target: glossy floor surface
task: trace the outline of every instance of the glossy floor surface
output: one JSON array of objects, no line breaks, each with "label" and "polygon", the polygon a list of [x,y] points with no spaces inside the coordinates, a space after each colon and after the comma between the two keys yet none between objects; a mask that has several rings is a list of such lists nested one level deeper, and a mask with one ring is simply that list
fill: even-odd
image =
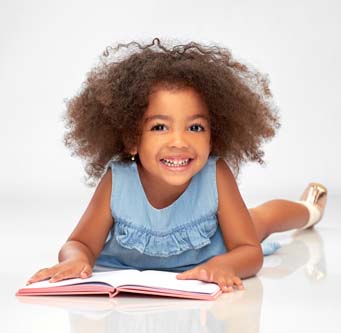
[{"label": "glossy floor surface", "polygon": [[7,202],[1,209],[0,217],[1,225],[1,264],[0,305],[1,309],[0,332],[97,332],[149,332],[215,332],[304,332],[339,331],[341,324],[341,197],[331,197],[324,219],[315,229],[302,232],[288,232],[270,236],[274,240],[278,240],[282,245],[281,249],[275,254],[266,258],[263,267],[258,276],[244,281],[246,290],[223,295],[215,301],[198,301],[122,294],[112,299],[105,297],[16,297],[15,292],[35,270],[51,264],[55,259],[57,250],[73,226],[72,219],[80,213],[82,207],[61,203],[57,206],[42,205],[36,200],[18,203],[13,200]]}]

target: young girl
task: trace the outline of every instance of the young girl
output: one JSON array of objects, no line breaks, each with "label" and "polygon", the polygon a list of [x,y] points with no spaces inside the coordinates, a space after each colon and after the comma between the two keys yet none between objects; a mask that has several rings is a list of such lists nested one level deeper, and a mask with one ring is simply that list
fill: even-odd
[{"label": "young girl", "polygon": [[81,92],[69,102],[66,117],[68,131],[64,142],[74,153],[87,160],[86,171],[91,181],[100,179],[92,198],[77,226],[59,252],[59,263],[52,267],[40,270],[29,279],[28,283],[48,279],[53,282],[72,277],[89,278],[95,264],[115,268],[155,269],[180,272],[177,279],[196,279],[217,283],[223,291],[228,292],[234,288],[243,289],[242,279],[255,275],[262,268],[263,255],[260,243],[272,233],[297,228],[309,228],[321,219],[325,207],[327,191],[322,185],[315,183],[309,185],[298,202],[274,199],[248,211],[241,197],[234,176],[243,162],[252,161],[263,162],[261,144],[272,137],[279,125],[266,78],[235,60],[226,48],[204,46],[196,43],[166,47],[156,37],[150,45],[142,45],[135,42],[106,49],[102,63],[91,71]]}]

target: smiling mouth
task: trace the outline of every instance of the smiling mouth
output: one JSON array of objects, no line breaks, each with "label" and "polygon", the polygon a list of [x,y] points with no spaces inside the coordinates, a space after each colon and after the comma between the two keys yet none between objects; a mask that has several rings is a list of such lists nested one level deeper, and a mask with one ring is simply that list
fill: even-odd
[{"label": "smiling mouth", "polygon": [[167,166],[172,167],[182,167],[188,165],[192,159],[188,158],[189,159],[175,160],[165,159],[161,159],[161,162]]}]

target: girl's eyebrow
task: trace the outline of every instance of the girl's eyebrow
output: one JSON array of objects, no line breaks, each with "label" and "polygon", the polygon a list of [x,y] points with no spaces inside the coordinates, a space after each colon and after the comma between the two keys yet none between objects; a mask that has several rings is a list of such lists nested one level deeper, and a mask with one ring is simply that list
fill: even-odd
[{"label": "girl's eyebrow", "polygon": [[[171,116],[159,114],[158,115],[154,115],[152,116],[146,117],[144,122],[148,122],[152,120],[158,119],[167,120],[171,120],[172,118]],[[207,121],[209,121],[209,117],[204,114],[200,113],[199,114],[195,114],[189,117],[188,116],[188,120],[192,120],[196,119],[201,118]]]}]

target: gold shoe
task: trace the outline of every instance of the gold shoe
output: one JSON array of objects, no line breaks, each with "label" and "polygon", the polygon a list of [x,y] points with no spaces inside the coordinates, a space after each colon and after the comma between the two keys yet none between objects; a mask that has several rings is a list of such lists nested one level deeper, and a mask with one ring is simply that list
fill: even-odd
[{"label": "gold shoe", "polygon": [[327,200],[327,188],[323,185],[319,183],[310,183],[304,191],[302,195],[301,196],[300,200],[304,203],[312,205],[316,207],[320,213],[320,218],[315,222],[313,223],[315,224],[320,221],[324,213],[325,208]]}]

